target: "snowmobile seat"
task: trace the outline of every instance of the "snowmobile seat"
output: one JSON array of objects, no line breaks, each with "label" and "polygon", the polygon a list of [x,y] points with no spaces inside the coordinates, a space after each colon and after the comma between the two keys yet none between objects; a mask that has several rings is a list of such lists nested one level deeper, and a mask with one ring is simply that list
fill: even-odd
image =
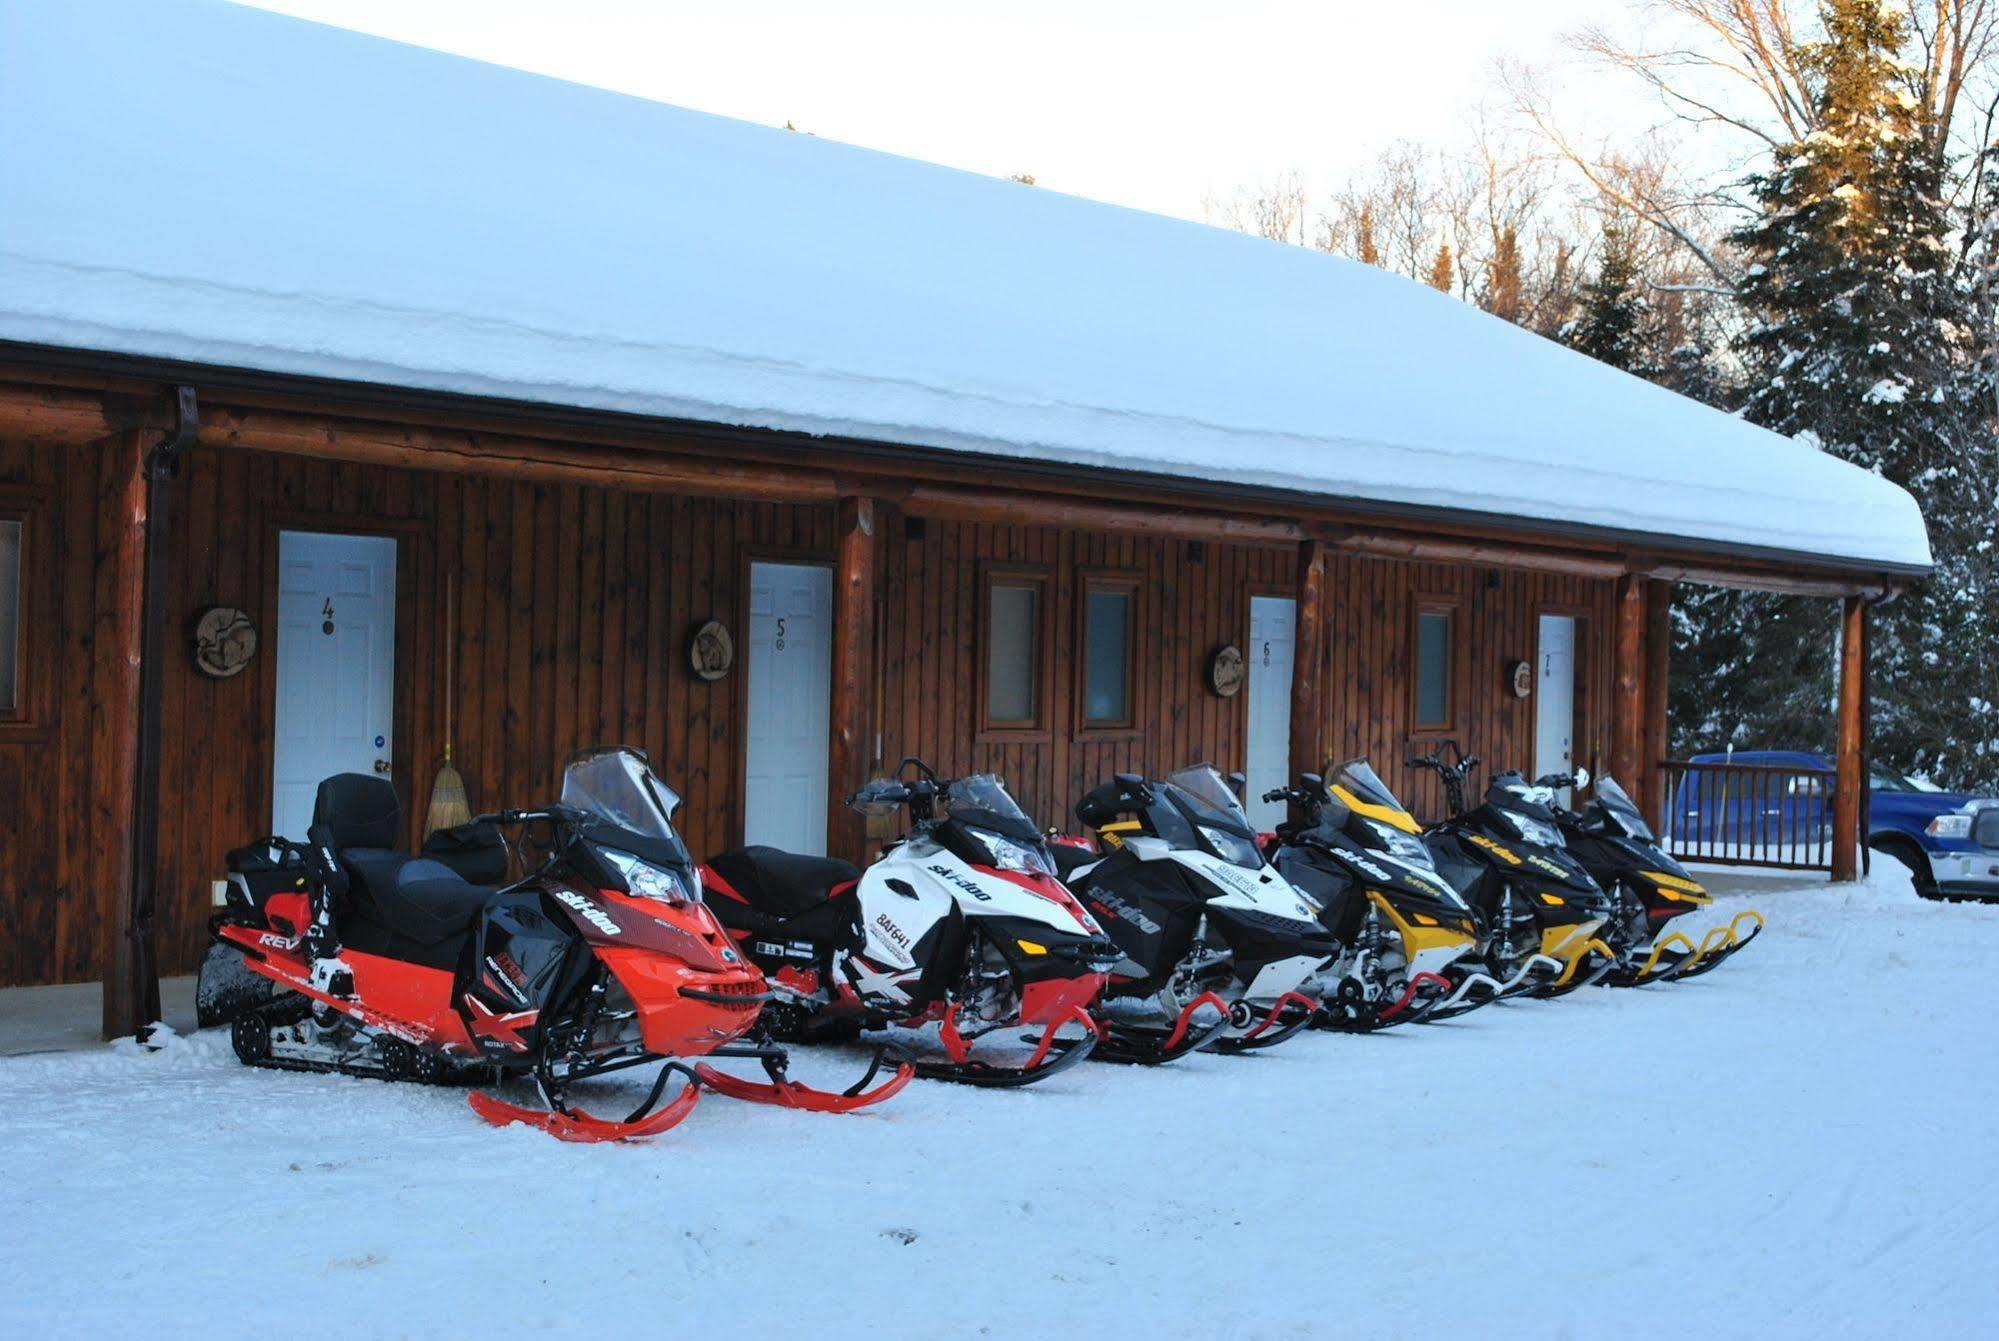
[{"label": "snowmobile seat", "polygon": [[859,880],[860,870],[844,860],[797,854],[766,846],[748,846],[729,851],[713,858],[708,865],[756,909],[776,918],[798,917],[827,902],[838,886]]},{"label": "snowmobile seat", "polygon": [[1050,843],[1048,847],[1060,879],[1067,881],[1078,869],[1102,859],[1099,853],[1068,843]]},{"label": "snowmobile seat", "polygon": [[392,847],[400,833],[401,815],[393,785],[383,778],[344,773],[321,782],[316,798],[314,824],[330,832],[339,858],[350,877],[349,907],[341,916],[340,942],[359,951],[440,968],[454,968],[479,912],[487,904],[492,888],[472,883],[442,861],[429,857],[413,858]]}]

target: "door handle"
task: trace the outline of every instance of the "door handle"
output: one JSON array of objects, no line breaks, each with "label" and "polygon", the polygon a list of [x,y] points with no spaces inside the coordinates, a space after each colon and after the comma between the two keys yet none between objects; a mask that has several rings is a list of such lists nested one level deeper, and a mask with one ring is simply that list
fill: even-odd
[{"label": "door handle", "polygon": [[373,766],[374,770],[377,774],[386,774],[390,772],[391,766],[391,762],[387,759],[378,758],[374,762]]}]

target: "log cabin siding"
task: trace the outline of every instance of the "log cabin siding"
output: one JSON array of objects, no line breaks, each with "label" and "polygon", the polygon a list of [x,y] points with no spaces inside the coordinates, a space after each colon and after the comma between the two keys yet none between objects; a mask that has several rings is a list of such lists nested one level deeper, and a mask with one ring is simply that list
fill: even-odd
[{"label": "log cabin siding", "polygon": [[[394,534],[399,540],[395,777],[414,840],[443,744],[445,693],[456,694],[456,758],[478,808],[550,797],[571,749],[608,740],[642,744],[688,801],[681,820],[691,850],[705,855],[740,838],[748,563],[757,556],[833,562],[834,505],[699,499],[361,465],[227,449],[199,449],[184,464],[173,543],[160,838],[159,960],[163,973],[190,971],[204,948],[210,893],[226,852],[269,828],[275,679],[276,537],[283,527]],[[1246,643],[1251,595],[1292,594],[1296,549],[988,523],[909,520],[885,506],[876,517],[880,747],[889,759],[917,753],[945,771],[999,771],[1034,818],[1069,827],[1073,799],[1118,769],[1156,773],[1202,758],[1233,769],[1245,765],[1246,694],[1223,700],[1207,688],[1208,659],[1220,645]],[[101,783],[121,742],[103,728],[114,587],[103,556],[130,447],[59,447],[0,441],[0,504],[22,501],[35,519],[28,569],[36,575],[23,669],[46,685],[27,728],[0,728],[0,985],[97,978],[114,913],[101,894],[119,885],[102,829],[118,819]],[[1410,709],[1411,603],[1418,592],[1462,601],[1457,658],[1465,745],[1498,765],[1531,763],[1534,708],[1505,685],[1504,663],[1534,658],[1535,614],[1545,608],[1580,614],[1577,745],[1586,762],[1599,747],[1609,695],[1610,582],[1339,555],[1331,557],[1325,663],[1327,755],[1368,754],[1419,811],[1437,813],[1435,794],[1401,767]],[[1046,738],[979,737],[982,572],[997,563],[1048,574]],[[1089,571],[1137,575],[1132,730],[1077,730],[1079,600]],[[243,675],[217,682],[195,671],[185,640],[197,611],[217,603],[251,611],[263,643]],[[686,639],[708,617],[724,621],[738,639],[736,670],[711,684],[688,673]],[[445,684],[446,585],[455,579],[458,634],[452,684]]]}]

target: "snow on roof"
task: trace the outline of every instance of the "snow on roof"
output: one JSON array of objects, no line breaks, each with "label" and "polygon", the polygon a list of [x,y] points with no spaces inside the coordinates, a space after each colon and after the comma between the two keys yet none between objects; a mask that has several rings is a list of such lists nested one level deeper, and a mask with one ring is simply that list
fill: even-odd
[{"label": "snow on roof", "polygon": [[1585,525],[1897,566],[1930,561],[1923,520],[1905,491],[1831,457],[1634,379],[1400,277],[1331,256],[206,0],[0,0],[0,284],[0,339],[805,432]]}]

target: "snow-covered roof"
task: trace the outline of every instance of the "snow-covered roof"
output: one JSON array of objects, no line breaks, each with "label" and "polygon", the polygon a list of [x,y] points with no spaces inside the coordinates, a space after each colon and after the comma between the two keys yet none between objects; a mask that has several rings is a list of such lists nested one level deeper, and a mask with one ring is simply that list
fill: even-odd
[{"label": "snow-covered roof", "polygon": [[1403,278],[1318,253],[206,0],[0,1],[0,340],[789,430],[1582,525],[1894,566],[1930,561],[1922,517],[1906,492],[1838,460],[1622,374]]}]

